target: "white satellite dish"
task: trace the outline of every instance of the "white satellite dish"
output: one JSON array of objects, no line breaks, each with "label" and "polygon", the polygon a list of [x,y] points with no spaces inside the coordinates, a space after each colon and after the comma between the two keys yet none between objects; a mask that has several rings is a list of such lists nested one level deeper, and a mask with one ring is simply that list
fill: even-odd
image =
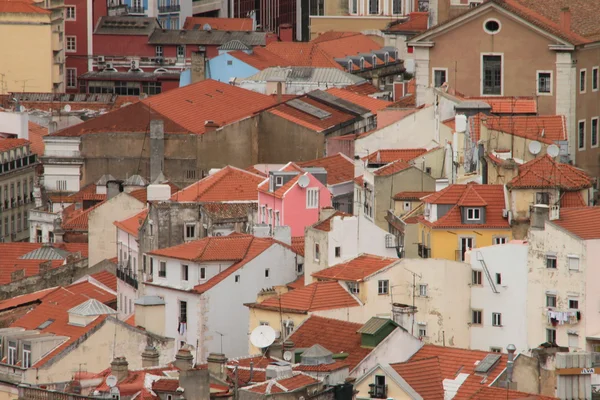
[{"label": "white satellite dish", "polygon": [[560,150],[558,146],[554,144],[551,145],[547,147],[547,154],[551,157],[553,158],[559,155]]},{"label": "white satellite dish", "polygon": [[116,376],[112,375],[109,375],[106,379],[106,383],[108,387],[112,388],[115,387],[118,381]]},{"label": "white satellite dish", "polygon": [[283,355],[283,359],[286,361],[291,362],[293,356],[292,352],[288,351],[285,351]]},{"label": "white satellite dish", "polygon": [[64,111],[66,112],[70,112],[71,110],[71,106],[68,104],[67,103],[64,107]]},{"label": "white satellite dish", "polygon": [[301,175],[298,180],[298,185],[302,188],[307,188],[310,182],[310,178],[308,176],[304,175]]},{"label": "white satellite dish", "polygon": [[258,348],[266,348],[270,346],[275,340],[276,334],[273,328],[267,325],[262,325],[257,327],[251,332],[250,339],[252,345]]},{"label": "white satellite dish", "polygon": [[531,154],[536,155],[540,153],[542,147],[540,142],[536,141],[532,141],[529,145],[529,150]]}]

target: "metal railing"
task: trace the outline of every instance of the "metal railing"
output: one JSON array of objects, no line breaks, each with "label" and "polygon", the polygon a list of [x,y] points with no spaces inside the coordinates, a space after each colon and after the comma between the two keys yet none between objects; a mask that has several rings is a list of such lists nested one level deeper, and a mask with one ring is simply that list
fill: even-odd
[{"label": "metal railing", "polygon": [[140,7],[130,6],[127,9],[128,13],[131,14],[144,14],[145,12],[145,11],[144,7]]},{"label": "metal railing", "polygon": [[158,9],[159,13],[179,12],[180,10],[180,5],[178,4],[174,5],[164,5],[160,6],[159,4]]},{"label": "metal railing", "polygon": [[386,399],[387,397],[388,386],[384,385],[370,384],[369,387],[370,387],[369,394],[371,398]]},{"label": "metal railing", "polygon": [[138,289],[138,282],[137,275],[136,273],[132,273],[130,269],[124,266],[119,266],[117,269],[117,278],[123,281],[136,289]]},{"label": "metal railing", "polygon": [[99,397],[93,397],[80,395],[37,388],[24,386],[19,386],[18,391],[18,398],[21,400],[80,400],[99,399]]},{"label": "metal railing", "polygon": [[0,173],[5,173],[32,165],[36,163],[36,155],[32,154],[21,158],[0,164]]}]

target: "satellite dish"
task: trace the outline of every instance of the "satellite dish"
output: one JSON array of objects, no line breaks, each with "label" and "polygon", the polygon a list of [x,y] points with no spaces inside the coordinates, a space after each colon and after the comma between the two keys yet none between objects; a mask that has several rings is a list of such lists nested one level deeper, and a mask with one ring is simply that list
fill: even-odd
[{"label": "satellite dish", "polygon": [[66,112],[70,112],[71,110],[71,106],[68,104],[67,103],[64,107],[64,111]]},{"label": "satellite dish", "polygon": [[298,185],[302,188],[307,188],[310,182],[310,178],[308,176],[304,175],[301,175],[298,180]]},{"label": "satellite dish", "polygon": [[206,31],[211,31],[212,29],[211,25],[207,23],[205,25],[204,23],[203,30]]},{"label": "satellite dish", "polygon": [[291,362],[293,356],[291,352],[289,351],[285,351],[283,355],[284,360],[290,362]]},{"label": "satellite dish", "polygon": [[118,381],[116,376],[112,375],[109,375],[106,379],[106,383],[108,387],[112,388],[115,387]]},{"label": "satellite dish", "polygon": [[560,150],[558,146],[554,144],[551,145],[547,147],[547,154],[551,157],[553,158],[559,155]]},{"label": "satellite dish", "polygon": [[253,345],[258,348],[266,348],[270,346],[275,340],[276,336],[274,329],[267,325],[262,325],[257,327],[252,331],[250,336],[250,340]]},{"label": "satellite dish", "polygon": [[540,153],[542,147],[539,141],[531,141],[529,145],[529,150],[531,154],[536,155]]}]

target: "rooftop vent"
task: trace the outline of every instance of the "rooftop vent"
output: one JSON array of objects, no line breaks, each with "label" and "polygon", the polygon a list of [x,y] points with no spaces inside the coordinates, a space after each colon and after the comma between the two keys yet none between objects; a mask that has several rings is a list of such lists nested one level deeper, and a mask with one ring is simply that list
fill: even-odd
[{"label": "rooftop vent", "polygon": [[96,319],[99,315],[112,315],[118,312],[95,299],[90,299],[68,310],[69,320],[69,325],[82,326],[87,326]]}]

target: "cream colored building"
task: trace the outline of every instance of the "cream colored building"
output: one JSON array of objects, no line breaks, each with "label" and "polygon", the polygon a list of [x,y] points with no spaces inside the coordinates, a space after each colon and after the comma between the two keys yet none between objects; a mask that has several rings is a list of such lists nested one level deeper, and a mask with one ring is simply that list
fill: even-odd
[{"label": "cream colored building", "polygon": [[64,35],[63,0],[47,0],[42,3],[33,3],[1,1],[6,5],[0,13],[0,38],[11,38],[15,40],[2,40],[0,47],[0,94],[5,94],[11,92],[64,92],[64,54],[63,41]]},{"label": "cream colored building", "polygon": [[123,220],[140,213],[147,205],[127,193],[123,192],[111,198],[109,193],[109,199],[96,207],[89,213],[88,231],[89,251],[89,265],[93,266],[97,263],[117,256],[117,229],[113,222]]}]

